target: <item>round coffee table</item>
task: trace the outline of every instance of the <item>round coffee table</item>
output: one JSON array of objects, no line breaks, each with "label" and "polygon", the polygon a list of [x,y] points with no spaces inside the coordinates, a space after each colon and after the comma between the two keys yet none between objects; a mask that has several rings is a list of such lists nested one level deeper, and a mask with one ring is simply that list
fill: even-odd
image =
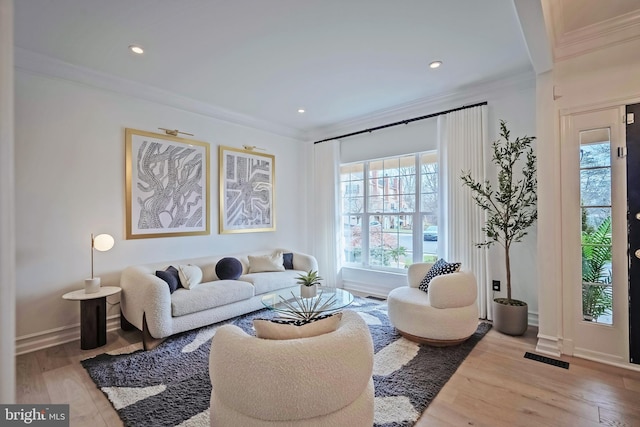
[{"label": "round coffee table", "polygon": [[283,294],[268,294],[262,297],[262,304],[267,308],[276,312],[284,317],[291,318],[308,320],[324,314],[329,314],[340,310],[346,307],[352,303],[354,298],[351,293],[340,288],[328,287],[318,287],[317,296],[310,298],[301,298],[299,290],[290,292],[290,297]]}]

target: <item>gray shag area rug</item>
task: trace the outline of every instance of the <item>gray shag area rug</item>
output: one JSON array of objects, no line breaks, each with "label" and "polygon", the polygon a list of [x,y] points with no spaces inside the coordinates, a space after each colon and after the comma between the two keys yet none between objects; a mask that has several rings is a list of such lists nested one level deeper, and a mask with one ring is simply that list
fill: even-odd
[{"label": "gray shag area rug", "polygon": [[[211,388],[208,372],[208,359],[211,339],[220,325],[230,323],[237,325],[252,334],[252,320],[257,317],[273,317],[273,313],[265,309],[207,327],[173,336],[151,351],[137,351],[127,354],[103,354],[81,362],[97,386],[107,397],[117,411],[125,426],[209,426],[209,403]],[[404,427],[413,425],[477,343],[490,330],[491,324],[480,323],[477,330],[469,340],[457,346],[438,348],[412,342],[400,336],[388,321],[386,304],[358,297],[348,309],[357,311],[368,324],[373,338],[375,357],[373,377],[375,388],[375,427]]]}]

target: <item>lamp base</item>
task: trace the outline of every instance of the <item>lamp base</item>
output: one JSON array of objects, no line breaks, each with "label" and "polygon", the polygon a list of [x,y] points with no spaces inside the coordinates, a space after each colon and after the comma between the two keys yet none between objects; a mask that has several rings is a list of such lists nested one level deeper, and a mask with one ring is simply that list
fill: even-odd
[{"label": "lamp base", "polygon": [[94,293],[96,293],[100,291],[101,283],[100,277],[96,277],[89,279],[85,279],[85,293],[89,294]]}]

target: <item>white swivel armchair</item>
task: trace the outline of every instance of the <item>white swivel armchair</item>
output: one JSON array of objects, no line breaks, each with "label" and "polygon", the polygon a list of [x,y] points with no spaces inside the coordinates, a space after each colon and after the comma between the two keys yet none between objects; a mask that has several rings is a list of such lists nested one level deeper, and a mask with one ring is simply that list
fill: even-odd
[{"label": "white swivel armchair", "polygon": [[408,286],[399,287],[391,291],[388,296],[388,314],[391,322],[401,335],[408,339],[436,346],[443,346],[459,344],[469,338],[476,330],[478,325],[477,288],[475,276],[471,272],[463,271],[437,276],[432,279],[426,292],[419,289],[420,283],[433,264],[429,263],[416,263],[409,266],[407,277]]},{"label": "white swivel armchair", "polygon": [[374,406],[374,389],[372,377],[373,361],[373,345],[368,326],[356,312],[345,310],[340,323],[335,331],[313,337],[282,340],[261,339],[247,334],[235,325],[222,325],[214,335],[210,356],[210,376],[212,384],[210,418],[212,427],[256,427],[260,426],[313,427],[369,427],[373,426]]}]

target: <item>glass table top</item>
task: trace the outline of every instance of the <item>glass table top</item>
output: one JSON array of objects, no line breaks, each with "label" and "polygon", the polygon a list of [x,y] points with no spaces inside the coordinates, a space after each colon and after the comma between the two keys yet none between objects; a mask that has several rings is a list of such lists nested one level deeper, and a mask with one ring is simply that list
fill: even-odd
[{"label": "glass table top", "polygon": [[285,294],[268,294],[262,297],[262,304],[266,307],[276,312],[283,317],[299,319],[311,319],[324,314],[329,314],[344,308],[351,304],[354,299],[352,294],[340,288],[326,287],[318,287],[316,297],[306,298],[301,297],[299,288],[295,291],[291,291],[289,297]]}]

